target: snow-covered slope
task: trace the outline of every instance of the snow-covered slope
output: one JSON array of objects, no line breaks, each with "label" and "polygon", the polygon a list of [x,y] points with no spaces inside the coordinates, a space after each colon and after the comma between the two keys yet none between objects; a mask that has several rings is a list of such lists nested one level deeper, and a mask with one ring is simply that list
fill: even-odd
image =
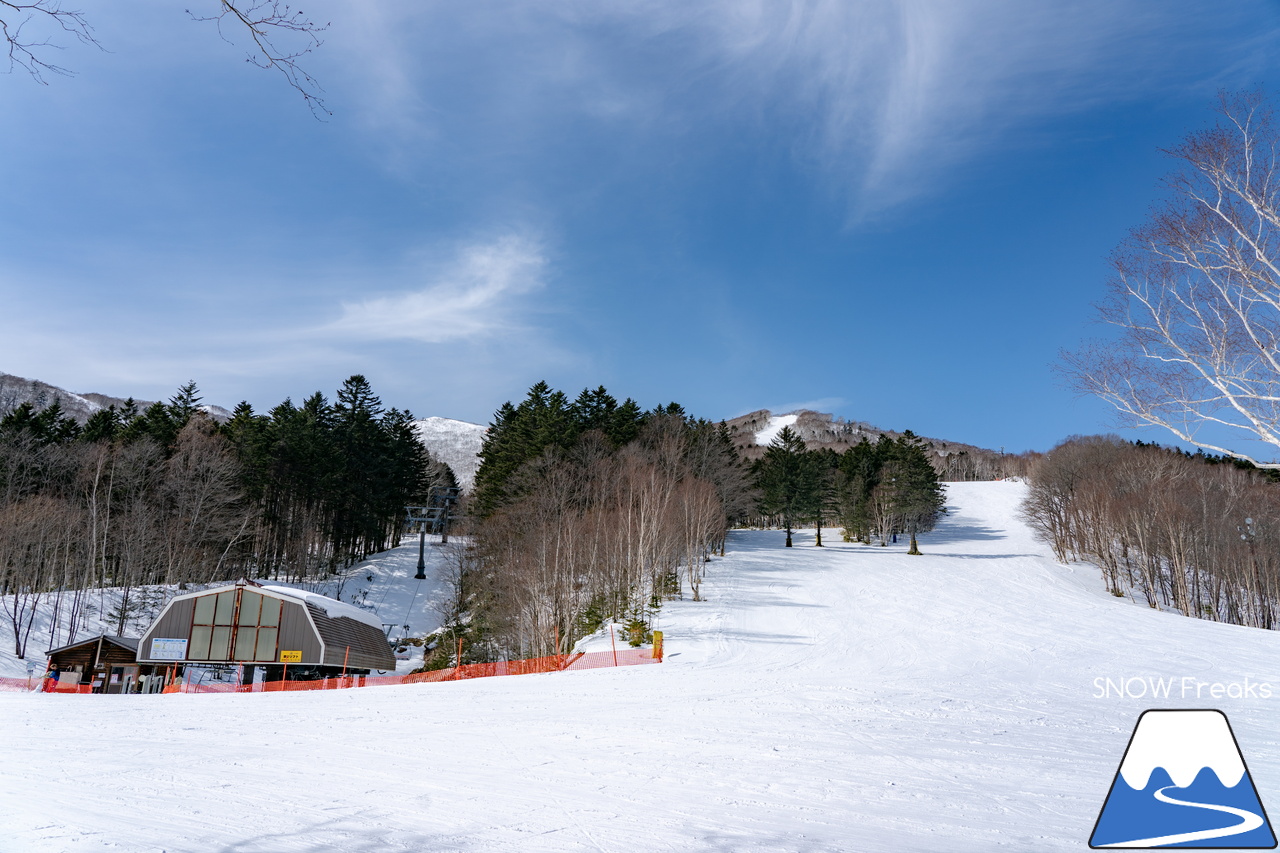
[{"label": "snow-covered slope", "polygon": [[[5,816],[0,848],[27,851],[467,851],[894,851],[1084,850],[1139,713],[1149,707],[1220,708],[1228,714],[1263,802],[1280,801],[1280,741],[1274,733],[1280,690],[1280,634],[1183,618],[1106,595],[1095,567],[1057,565],[1014,514],[1024,486],[1001,482],[951,485],[952,513],[921,544],[927,555],[838,542],[814,549],[811,531],[788,550],[779,531],[732,533],[727,557],[707,564],[706,602],[668,602],[657,627],[666,631],[668,660],[655,666],[322,693],[95,697],[0,694],[0,810]],[[1155,699],[1103,697],[1101,679],[1190,678],[1193,692]],[[1273,684],[1273,699],[1196,696],[1194,685],[1241,682]]]},{"label": "snow-covered slope", "polygon": [[794,425],[798,419],[798,414],[785,414],[787,415],[771,416],[765,426],[756,432],[755,443],[759,445],[768,446],[775,440],[783,428]]},{"label": "snow-covered slope", "polygon": [[434,457],[443,461],[451,468],[465,493],[471,490],[479,463],[479,454],[487,427],[472,423],[439,417],[429,417],[415,421],[413,425],[420,439]]}]

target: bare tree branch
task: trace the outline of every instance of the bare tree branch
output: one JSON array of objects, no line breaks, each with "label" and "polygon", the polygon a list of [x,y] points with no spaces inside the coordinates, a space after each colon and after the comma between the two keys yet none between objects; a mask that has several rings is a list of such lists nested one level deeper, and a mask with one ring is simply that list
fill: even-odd
[{"label": "bare tree branch", "polygon": [[[223,40],[234,44],[227,31],[247,31],[254,45],[247,53],[246,61],[264,69],[273,69],[282,74],[289,85],[301,94],[308,107],[316,117],[331,115],[323,100],[323,88],[299,63],[323,43],[320,35],[328,29],[329,23],[319,24],[280,0],[217,0],[217,12],[201,16],[188,9],[187,14],[195,21],[214,22]],[[83,12],[65,7],[62,0],[0,0],[0,35],[4,38],[10,72],[19,67],[41,84],[47,84],[46,75],[71,76],[74,72],[48,59],[50,52],[63,50],[64,46],[55,41],[57,31],[73,36],[80,43],[102,48]],[[31,30],[40,31],[42,35],[27,35]]]},{"label": "bare tree branch", "polygon": [[266,70],[275,69],[283,75],[290,86],[299,92],[315,116],[332,115],[321,96],[324,90],[313,77],[300,66],[299,61],[323,44],[320,34],[327,30],[330,24],[318,24],[280,0],[220,0],[220,9],[216,15],[199,16],[187,10],[193,20],[215,23],[223,40],[233,44],[222,27],[227,20],[246,28],[256,49],[247,53],[246,61]]},{"label": "bare tree branch", "polygon": [[1235,447],[1231,436],[1280,447],[1280,133],[1272,110],[1260,93],[1219,96],[1222,120],[1216,127],[1189,135],[1180,146],[1165,152],[1180,162],[1180,168],[1166,180],[1174,195],[1114,252],[1110,299],[1098,307],[1102,320],[1120,329],[1119,342],[1064,354],[1065,372],[1077,388],[1105,399],[1132,423],[1162,427],[1187,442],[1264,467],[1280,468],[1280,462],[1261,460]]},{"label": "bare tree branch", "polygon": [[36,0],[24,3],[0,0],[0,33],[5,39],[9,64],[8,73],[12,73],[15,68],[21,68],[40,84],[47,85],[45,73],[70,77],[74,72],[41,58],[38,52],[63,49],[48,38],[27,38],[23,32],[33,21],[54,25],[63,32],[72,34],[80,43],[100,47],[83,13],[79,11],[63,8],[59,0]]}]

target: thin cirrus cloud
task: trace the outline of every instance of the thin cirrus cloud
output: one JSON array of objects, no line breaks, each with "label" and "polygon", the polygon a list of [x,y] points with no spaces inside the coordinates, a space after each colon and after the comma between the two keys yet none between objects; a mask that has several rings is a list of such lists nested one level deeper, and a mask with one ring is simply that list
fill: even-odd
[{"label": "thin cirrus cloud", "polygon": [[[746,126],[818,171],[823,183],[846,197],[855,219],[869,217],[937,191],[955,165],[1004,149],[1057,115],[1182,87],[1233,85],[1205,71],[1206,43],[1241,59],[1267,51],[1274,40],[1263,5],[1249,1],[1226,8],[1179,2],[1157,4],[1107,0],[1029,7],[1021,0],[886,0],[852,3],[842,0],[725,0],[711,3],[562,0],[550,3],[501,5],[505,12],[430,3],[393,16],[365,18],[346,48],[377,60],[358,64],[371,129],[397,123],[414,144],[466,135],[481,151],[499,136],[537,147],[537,128],[576,118],[610,125],[626,121],[648,133],[690,134]],[[486,122],[470,127],[452,125],[448,111],[423,109],[423,93],[450,91],[463,54],[486,85],[466,93]],[[1249,39],[1241,38],[1239,23],[1256,19],[1260,24]],[[422,46],[443,39],[436,51]]]},{"label": "thin cirrus cloud", "polygon": [[341,317],[317,331],[357,336],[364,340],[411,341],[432,344],[459,341],[476,341],[527,327],[524,313],[528,306],[526,297],[544,288],[547,260],[540,243],[525,236],[505,236],[494,240],[464,246],[454,258],[427,272],[427,284],[411,291],[378,296],[343,304]]}]

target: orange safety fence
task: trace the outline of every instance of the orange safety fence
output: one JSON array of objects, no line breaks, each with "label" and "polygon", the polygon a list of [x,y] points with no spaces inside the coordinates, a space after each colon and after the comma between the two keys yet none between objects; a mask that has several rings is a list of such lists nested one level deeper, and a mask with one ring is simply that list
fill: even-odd
[{"label": "orange safety fence", "polygon": [[[303,691],[440,682],[513,675],[570,671],[661,663],[661,649],[627,648],[622,650],[555,655],[530,659],[470,664],[438,670],[400,675],[370,676],[359,675],[337,676],[311,680],[291,680],[242,684],[226,682],[194,683],[175,682],[164,688],[163,693],[218,693]],[[45,692],[42,677],[34,676],[30,678],[0,678],[0,692]],[[62,684],[55,691],[61,694],[89,694],[93,688],[90,684]]]},{"label": "orange safety fence", "polygon": [[349,675],[310,680],[290,680],[245,684],[223,683],[191,683],[175,682],[164,689],[163,693],[211,693],[308,691],[440,682],[501,676],[570,671],[659,663],[662,659],[650,649],[628,648],[623,650],[555,655],[531,659],[470,664],[438,670],[400,675],[372,676]]},{"label": "orange safety fence", "polygon": [[[8,677],[0,678],[0,693],[9,692],[53,692],[44,690],[43,676],[34,676],[29,679]],[[80,693],[87,694],[91,692],[91,685],[87,684],[60,683],[55,690],[59,693]]]}]

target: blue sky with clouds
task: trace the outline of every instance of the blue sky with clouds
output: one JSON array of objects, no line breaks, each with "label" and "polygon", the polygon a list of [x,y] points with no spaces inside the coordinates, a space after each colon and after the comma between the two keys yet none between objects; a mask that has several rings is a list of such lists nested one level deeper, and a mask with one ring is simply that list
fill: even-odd
[{"label": "blue sky with clouds", "polygon": [[1157,150],[1208,122],[1216,91],[1276,84],[1280,8],[1273,3],[1101,2],[1029,4],[1015,0],[905,2],[428,2],[306,3],[305,12],[332,25],[305,67],[321,82],[332,117],[320,123],[279,77],[243,62],[244,50],[167,0],[132,0],[86,11],[104,51],[69,42],[54,58],[77,73],[40,86],[20,71],[0,78],[0,369],[80,390],[158,398],[194,378],[210,402],[268,407],[365,373],[388,405],[481,422],[540,378],[571,392],[600,384],[649,406],[675,399],[695,414],[721,419],[754,409],[812,407],[883,426],[1011,450],[1045,449],[1068,434],[1110,430],[1110,412],[1062,387],[1051,371],[1059,350],[1098,334],[1090,305],[1104,296],[1107,254],[1146,213],[1170,164]]}]

